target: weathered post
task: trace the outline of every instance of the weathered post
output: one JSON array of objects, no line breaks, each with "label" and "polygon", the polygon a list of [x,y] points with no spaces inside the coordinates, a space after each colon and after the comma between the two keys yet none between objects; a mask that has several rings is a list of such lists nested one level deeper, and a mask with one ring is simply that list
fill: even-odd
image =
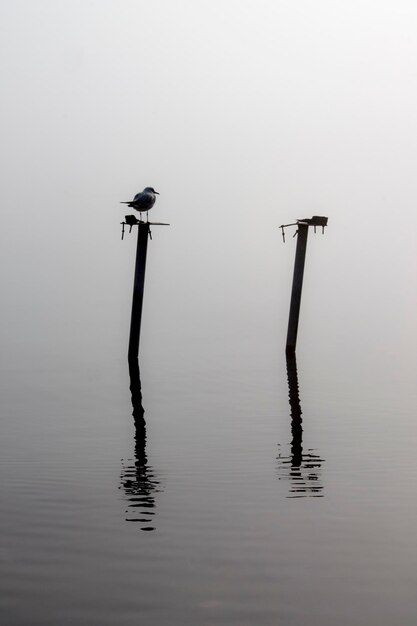
[{"label": "weathered post", "polygon": [[308,224],[300,223],[298,229],[296,253],[294,267],[292,290],[290,308],[286,347],[286,352],[291,353],[295,352],[297,338],[299,318],[303,280],[308,233],[309,228]]},{"label": "weathered post", "polygon": [[309,226],[313,226],[316,233],[316,226],[321,226],[323,234],[325,226],[327,226],[328,218],[323,216],[312,216],[314,217],[298,220],[295,224],[281,225],[282,235],[285,243],[285,234],[284,229],[288,226],[292,226],[296,225],[298,229],[296,233],[297,237],[297,243],[294,267],[292,290],[289,317],[286,346],[286,354],[295,354],[297,338],[299,318],[303,281],[308,232]]},{"label": "weathered post", "polygon": [[129,361],[138,357],[141,323],[144,287],[145,277],[146,263],[148,240],[150,231],[148,222],[140,222],[138,225],[138,229],[136,257],[131,318],[129,345],[128,356]]},{"label": "weathered post", "polygon": [[295,353],[287,352],[286,358],[287,366],[287,375],[289,394],[289,402],[291,410],[291,430],[292,436],[291,447],[292,459],[291,463],[292,467],[300,467],[302,463],[303,457],[302,438],[303,434],[302,419],[302,413],[299,395],[299,390],[296,357]]},{"label": "weathered post", "polygon": [[[128,361],[129,368],[130,386],[133,410],[133,414],[135,425],[140,426],[145,425],[144,414],[144,409],[142,403],[142,398],[141,383],[139,363],[138,358],[133,358]],[[146,438],[146,432],[145,434],[145,440]]]},{"label": "weathered post", "polygon": [[170,224],[159,222],[146,222],[139,220],[133,215],[127,215],[122,223],[122,240],[124,239],[125,227],[128,226],[130,233],[135,225],[138,229],[136,255],[132,305],[128,357],[129,362],[138,358],[142,312],[147,252],[148,238],[152,239],[150,225],[168,225]]}]

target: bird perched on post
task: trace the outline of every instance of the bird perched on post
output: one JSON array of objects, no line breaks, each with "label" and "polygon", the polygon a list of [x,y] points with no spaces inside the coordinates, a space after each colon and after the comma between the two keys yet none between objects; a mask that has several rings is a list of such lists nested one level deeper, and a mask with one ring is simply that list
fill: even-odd
[{"label": "bird perched on post", "polygon": [[148,211],[152,208],[154,204],[156,199],[156,195],[160,194],[156,191],[155,191],[153,187],[146,187],[143,191],[135,195],[132,201],[124,202],[120,203],[126,204],[130,207],[133,208],[141,213],[146,211],[148,221]]}]

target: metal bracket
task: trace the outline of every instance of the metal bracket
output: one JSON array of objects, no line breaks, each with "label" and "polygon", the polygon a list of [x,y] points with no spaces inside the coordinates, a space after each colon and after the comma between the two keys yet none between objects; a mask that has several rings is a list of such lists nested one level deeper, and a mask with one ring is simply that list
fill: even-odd
[{"label": "metal bracket", "polygon": [[[285,244],[285,230],[283,229],[293,226],[297,226],[300,224],[305,224],[309,226],[314,226],[314,232],[316,233],[317,226],[321,226],[322,230],[322,234],[324,234],[324,230],[328,222],[328,218],[324,216],[314,216],[311,218],[297,219],[296,223],[287,224],[279,226],[280,230],[281,229],[283,241]],[[298,234],[298,228],[293,236],[294,237]]]},{"label": "metal bracket", "polygon": [[122,233],[121,238],[123,241],[125,232],[125,226],[129,226],[129,233],[131,233],[133,226],[138,226],[142,224],[148,224],[149,228],[149,236],[152,241],[152,236],[150,226],[157,225],[171,225],[167,223],[155,222],[151,222],[139,220],[133,215],[125,215],[125,221],[121,222],[122,229]]}]

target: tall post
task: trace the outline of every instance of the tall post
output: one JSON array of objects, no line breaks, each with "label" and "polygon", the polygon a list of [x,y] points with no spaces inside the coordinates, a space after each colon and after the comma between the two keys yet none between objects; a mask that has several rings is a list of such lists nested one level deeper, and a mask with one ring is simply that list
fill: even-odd
[{"label": "tall post", "polygon": [[309,224],[300,222],[298,225],[297,243],[293,279],[289,318],[287,337],[286,348],[286,353],[294,353],[296,348],[297,336],[301,298],[304,270]]},{"label": "tall post", "polygon": [[138,225],[138,232],[135,271],[132,304],[131,322],[129,344],[128,357],[129,361],[138,358],[142,310],[147,250],[149,231],[149,224],[141,221]]}]

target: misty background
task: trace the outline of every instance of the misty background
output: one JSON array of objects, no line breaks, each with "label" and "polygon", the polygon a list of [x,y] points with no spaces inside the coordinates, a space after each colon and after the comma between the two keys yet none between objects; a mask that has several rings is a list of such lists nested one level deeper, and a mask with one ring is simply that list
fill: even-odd
[{"label": "misty background", "polygon": [[[395,360],[405,360],[410,373],[415,365],[416,254],[417,78],[417,5],[411,1],[268,1],[229,0],[79,1],[18,1],[1,3],[1,124],[2,227],[0,232],[1,332],[3,366],[55,356],[75,362],[89,354],[95,367],[111,353],[126,357],[136,236],[120,237],[125,208],[121,203],[149,184],[161,193],[149,219],[171,223],[170,227],[155,227],[149,247],[141,343],[144,357],[162,363],[173,336],[185,346],[180,359],[203,359],[227,349],[229,340],[240,337],[242,353],[235,358],[250,361],[252,350],[277,351],[284,347],[295,245],[290,233],[284,246],[278,225],[316,214],[330,217],[326,235],[310,233],[298,345],[318,357],[325,336],[327,356],[357,359],[385,355],[395,377]],[[258,346],[258,328],[270,331],[270,344]],[[211,336],[210,346],[197,338]]]},{"label": "misty background", "polygon": [[[417,4],[411,1],[269,0],[3,0],[0,4],[1,87],[0,370],[1,419],[0,614],[7,626],[63,624],[135,625],[143,614],[148,626],[171,623],[228,626],[235,624],[414,626],[417,559],[415,481],[416,420],[417,126]],[[127,357],[137,230],[120,237],[127,201],[147,185],[161,193],[148,218],[171,226],[153,226],[148,251],[140,350],[140,365],[146,429],[133,424]],[[317,214],[330,218],[325,233],[309,234],[295,369],[289,390],[284,352],[296,241],[291,228],[283,245],[279,225]]]}]

